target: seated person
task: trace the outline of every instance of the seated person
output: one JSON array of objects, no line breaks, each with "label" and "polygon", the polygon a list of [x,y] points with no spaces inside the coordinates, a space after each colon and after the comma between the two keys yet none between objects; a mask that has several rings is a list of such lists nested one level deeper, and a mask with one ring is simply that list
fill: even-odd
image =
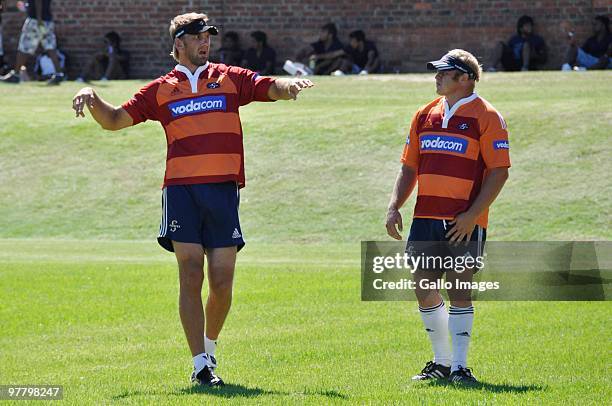
[{"label": "seated person", "polygon": [[243,61],[242,61],[241,66],[264,75],[273,75],[276,62],[276,54],[275,50],[267,45],[267,37],[265,33],[261,31],[255,31],[251,33],[252,47],[245,52]]},{"label": "seated person", "polygon": [[593,35],[585,41],[582,47],[578,48],[576,44],[576,39],[573,33],[569,33],[569,47],[566,58],[566,63],[563,65],[562,70],[570,70],[575,66],[587,69],[601,69],[612,68],[612,34],[610,33],[609,20],[607,16],[602,15],[594,17],[592,24]]},{"label": "seated person", "polygon": [[129,68],[129,53],[121,48],[121,38],[116,32],[112,31],[104,35],[104,47],[99,53],[94,56],[76,80],[82,82],[91,79],[107,80],[124,79],[128,78]]},{"label": "seated person", "polygon": [[494,58],[488,71],[495,71],[500,69],[500,64],[504,71],[524,71],[537,69],[545,63],[547,58],[547,52],[546,45],[542,37],[534,33],[534,22],[532,18],[526,15],[519,18],[517,25],[517,34],[512,37],[507,44],[500,42],[494,54]]},{"label": "seated person", "polygon": [[211,59],[212,61],[222,63],[229,66],[240,66],[243,59],[243,51],[240,45],[239,36],[237,32],[229,31],[224,34],[221,40],[221,46],[216,53]]},{"label": "seated person", "polygon": [[[35,63],[34,70],[35,79],[47,81],[56,73],[56,70],[52,60],[46,52],[37,55]],[[65,71],[66,65],[66,55],[57,47],[56,52],[62,71]]]},{"label": "seated person", "polygon": [[328,75],[337,70],[341,69],[345,55],[344,47],[337,37],[337,29],[334,23],[328,23],[321,28],[319,40],[313,43],[306,49],[301,52],[298,56],[298,60],[302,60],[307,59],[306,63],[313,71],[317,75]]},{"label": "seated person", "polygon": [[366,40],[365,33],[361,30],[357,30],[350,33],[349,38],[350,40],[349,47],[346,47],[345,51],[348,56],[349,65],[349,69],[345,70],[346,73],[356,73],[365,74],[378,72],[380,68],[380,63],[378,51],[374,43],[370,41]]}]

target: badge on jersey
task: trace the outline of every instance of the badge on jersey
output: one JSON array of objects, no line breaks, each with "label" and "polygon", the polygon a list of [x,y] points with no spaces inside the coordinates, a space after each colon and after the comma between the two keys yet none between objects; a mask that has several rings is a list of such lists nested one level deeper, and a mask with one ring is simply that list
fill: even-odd
[{"label": "badge on jersey", "polygon": [[209,111],[226,111],[226,98],[223,94],[219,96],[207,96],[183,100],[169,104],[168,107],[173,117],[180,117],[180,116],[196,114]]},{"label": "badge on jersey", "polygon": [[425,135],[420,138],[420,149],[423,151],[444,151],[465,154],[468,146],[468,141],[458,137],[434,135]]},{"label": "badge on jersey", "polygon": [[509,144],[508,140],[497,140],[493,141],[493,146],[495,150],[504,149],[509,150]]}]

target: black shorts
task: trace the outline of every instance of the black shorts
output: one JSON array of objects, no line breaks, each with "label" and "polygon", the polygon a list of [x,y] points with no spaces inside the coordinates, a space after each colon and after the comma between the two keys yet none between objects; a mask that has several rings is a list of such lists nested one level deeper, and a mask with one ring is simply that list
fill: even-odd
[{"label": "black shorts", "polygon": [[162,217],[158,239],[158,243],[167,250],[173,252],[172,241],[201,244],[205,248],[216,248],[237,246],[239,251],[245,244],[240,225],[238,213],[239,203],[239,190],[235,182],[185,185],[171,185],[164,188],[162,196]]},{"label": "black shorts", "polygon": [[[486,237],[486,229],[477,225],[471,235],[468,244],[464,241],[456,245],[449,244],[446,235],[452,227],[448,220],[444,220],[421,218],[414,218],[410,230],[406,251],[411,256],[416,257],[420,256],[435,257],[440,257],[443,264],[444,259],[451,258],[456,262],[455,258],[464,257],[469,257],[482,259]],[[445,271],[450,269],[443,267],[436,266],[425,268],[438,271]],[[475,267],[474,270],[476,272],[481,268]],[[436,262],[432,260],[432,264]]]}]

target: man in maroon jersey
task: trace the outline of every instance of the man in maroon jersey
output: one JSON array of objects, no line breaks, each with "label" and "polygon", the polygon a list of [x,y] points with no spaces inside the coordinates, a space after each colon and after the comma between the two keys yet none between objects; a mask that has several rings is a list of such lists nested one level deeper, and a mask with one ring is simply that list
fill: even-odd
[{"label": "man in maroon jersey", "polygon": [[[74,97],[73,106],[77,116],[84,116],[83,111],[86,105],[94,119],[106,130],[117,130],[149,120],[159,121],[164,128],[168,147],[162,202],[162,218],[158,242],[164,248],[175,253],[178,262],[180,286],[179,313],[194,362],[192,381],[209,386],[223,385],[223,381],[214,373],[217,363],[215,355],[217,340],[231,305],[233,278],[237,252],[245,245],[238,217],[239,190],[245,183],[242,131],[238,108],[251,102],[295,99],[302,89],[312,87],[313,83],[306,79],[279,79],[263,77],[247,69],[208,62],[211,35],[218,35],[217,27],[209,24],[206,14],[189,13],[173,17],[169,30],[174,42],[172,55],[178,64],[172,71],[148,84],[121,106],[114,106],[106,102],[90,87],[83,88]],[[207,258],[209,294],[204,312],[201,298],[205,257]]]}]

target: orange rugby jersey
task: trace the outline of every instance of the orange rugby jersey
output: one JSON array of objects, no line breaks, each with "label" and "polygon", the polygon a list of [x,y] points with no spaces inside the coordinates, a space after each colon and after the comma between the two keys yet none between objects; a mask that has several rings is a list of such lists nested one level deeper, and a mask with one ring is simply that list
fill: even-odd
[{"label": "orange rugby jersey", "polygon": [[[460,100],[450,109],[443,96],[418,110],[413,119],[401,159],[402,163],[416,169],[418,186],[417,200],[414,212],[414,218],[453,219],[457,214],[468,210],[478,194],[488,169],[500,167],[510,167],[508,132],[502,116],[487,102],[475,94]],[[486,229],[488,220],[488,209],[478,217],[476,223]]]},{"label": "orange rugby jersey", "polygon": [[193,74],[184,66],[178,65],[169,73],[151,82],[144,87],[122,106],[132,117],[134,125],[149,120],[159,121],[164,129],[167,141],[167,153],[164,186],[235,181],[242,188],[245,184],[243,138],[238,108],[253,101],[272,101],[267,97],[268,90],[274,79],[260,76],[256,73],[246,69],[221,64],[207,63],[196,70]]}]

